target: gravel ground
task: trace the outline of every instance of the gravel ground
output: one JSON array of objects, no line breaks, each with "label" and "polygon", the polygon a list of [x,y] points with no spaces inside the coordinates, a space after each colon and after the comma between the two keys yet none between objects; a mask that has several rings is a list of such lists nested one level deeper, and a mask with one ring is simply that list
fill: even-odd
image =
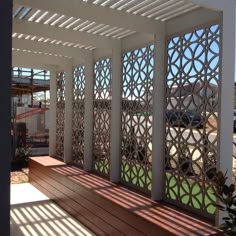
[{"label": "gravel ground", "polygon": [[23,168],[23,169],[15,171],[12,171],[11,174],[11,184],[27,183],[28,181],[28,175],[29,171],[28,168]]}]

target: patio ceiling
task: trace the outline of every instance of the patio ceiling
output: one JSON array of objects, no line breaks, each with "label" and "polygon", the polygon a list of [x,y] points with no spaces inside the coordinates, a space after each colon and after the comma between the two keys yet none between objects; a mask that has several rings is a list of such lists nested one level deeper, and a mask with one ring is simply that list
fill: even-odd
[{"label": "patio ceiling", "polygon": [[[191,12],[198,11],[202,9],[199,5],[193,3],[189,0],[90,0],[43,0],[39,1],[31,0],[13,0],[13,60],[20,52],[26,55],[31,54],[31,58],[36,56],[47,65],[50,60],[45,59],[49,57],[66,59],[75,58],[82,60],[88,53],[95,52],[100,49],[105,50],[110,50],[129,38],[132,40],[137,39],[141,35],[153,40],[153,35],[162,31],[166,23]],[[55,59],[53,63],[57,63]]]}]

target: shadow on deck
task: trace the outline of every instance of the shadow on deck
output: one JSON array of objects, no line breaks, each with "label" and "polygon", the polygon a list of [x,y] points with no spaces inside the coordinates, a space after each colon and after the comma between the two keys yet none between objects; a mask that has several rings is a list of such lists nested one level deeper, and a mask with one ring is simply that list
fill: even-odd
[{"label": "shadow on deck", "polygon": [[43,194],[28,183],[23,184],[15,184],[11,185],[11,232],[10,236],[34,236],[36,235],[41,236],[45,235],[50,236],[59,236],[57,235],[69,236],[73,235],[80,236],[93,236],[95,235],[91,232],[83,225],[52,201],[50,200]]},{"label": "shadow on deck", "polygon": [[52,157],[34,157],[30,159],[30,170],[29,174],[30,182],[33,185],[91,230],[97,235],[146,235],[150,236],[173,235],[183,236],[198,235],[223,235],[220,231],[209,223],[204,220],[198,218],[168,204],[161,202],[155,202],[141,195],[121,186],[114,184],[95,175],[84,171],[75,166],[66,164],[53,158]]}]

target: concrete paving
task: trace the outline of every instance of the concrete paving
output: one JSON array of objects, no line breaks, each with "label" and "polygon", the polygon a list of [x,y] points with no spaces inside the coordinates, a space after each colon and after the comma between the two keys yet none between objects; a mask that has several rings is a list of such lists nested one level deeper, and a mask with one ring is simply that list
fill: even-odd
[{"label": "concrete paving", "polygon": [[53,202],[29,183],[23,184],[15,184],[11,185],[11,236],[93,236],[95,235],[91,232],[84,226],[71,216],[59,207]]}]

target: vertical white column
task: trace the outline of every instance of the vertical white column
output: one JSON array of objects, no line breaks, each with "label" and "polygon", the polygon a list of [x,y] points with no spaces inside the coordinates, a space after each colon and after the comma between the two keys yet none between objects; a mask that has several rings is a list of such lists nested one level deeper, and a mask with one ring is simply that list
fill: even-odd
[{"label": "vertical white column", "polygon": [[73,70],[72,63],[68,63],[65,67],[65,115],[64,134],[64,162],[66,163],[70,163],[72,160],[72,124],[73,104]]},{"label": "vertical white column", "polygon": [[160,200],[163,198],[164,190],[164,173],[165,175],[164,166],[165,166],[164,159],[164,144],[165,146],[164,139],[165,113],[164,114],[165,97],[165,58],[166,60],[165,51],[165,31],[163,25],[163,30],[156,35],[155,34],[154,49],[154,71],[153,94],[153,120],[152,127],[153,125],[152,144],[152,196],[151,196],[153,200]]},{"label": "vertical white column", "polygon": [[12,1],[0,1],[0,30],[1,34],[0,55],[0,66],[1,76],[0,97],[1,104],[0,127],[0,151],[1,155],[0,168],[0,191],[1,195],[0,208],[0,235],[10,235],[10,171],[11,149],[11,88],[11,80],[12,38]]},{"label": "vertical white column", "polygon": [[[235,67],[236,59],[235,61],[236,39],[236,11],[235,0],[231,4],[225,5],[225,9],[223,10],[222,39],[222,67],[220,79],[221,79],[220,92],[220,104],[218,124],[219,128],[218,129],[219,133],[218,140],[218,168],[226,174],[227,171],[228,183],[232,183],[232,167],[233,163],[232,152],[233,145],[232,142],[233,120],[234,96]],[[217,218],[217,223],[220,223],[223,215],[221,211]]]},{"label": "vertical white column", "polygon": [[121,46],[117,44],[117,47],[113,49],[112,60],[112,95],[111,122],[111,157],[110,164],[111,162],[110,176],[110,180],[113,182],[119,182],[120,180],[120,176],[121,154],[121,92],[122,70],[122,65]]},{"label": "vertical white column", "polygon": [[57,93],[57,82],[56,78],[57,74],[56,68],[52,68],[50,71],[50,108],[49,113],[50,111],[49,120],[50,124],[49,135],[49,156],[56,157],[56,111]]},{"label": "vertical white column", "polygon": [[92,169],[93,161],[93,110],[93,100],[94,93],[93,95],[94,87],[94,73],[93,58],[92,54],[87,56],[85,64],[85,107],[84,128],[84,170],[89,171],[93,170]]}]

